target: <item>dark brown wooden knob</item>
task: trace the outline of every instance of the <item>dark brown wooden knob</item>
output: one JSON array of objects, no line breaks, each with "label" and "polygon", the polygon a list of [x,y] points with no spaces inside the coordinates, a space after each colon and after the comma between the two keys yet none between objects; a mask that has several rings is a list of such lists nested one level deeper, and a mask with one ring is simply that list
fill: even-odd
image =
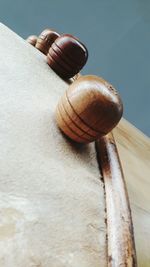
[{"label": "dark brown wooden knob", "polygon": [[49,50],[49,49],[53,43],[60,35],[56,32],[50,29],[45,29],[39,36],[36,43],[36,48],[46,55],[47,55],[47,54]]},{"label": "dark brown wooden knob", "polygon": [[47,61],[49,65],[58,75],[64,79],[68,79],[74,76],[75,75],[82,69],[86,62],[88,57],[88,52],[86,48],[81,42],[71,35],[67,34],[64,34],[57,38],[49,50],[47,57]]},{"label": "dark brown wooden knob", "polygon": [[61,98],[57,106],[56,111],[56,119],[59,127],[65,134],[76,142],[85,143],[91,142],[97,139],[111,131],[117,124],[122,117],[123,109],[123,105],[120,97],[117,92],[112,85],[107,82],[103,79],[99,77],[91,75],[82,76],[70,85],[68,89],[65,93]]},{"label": "dark brown wooden knob", "polygon": [[36,45],[37,39],[38,37],[36,35],[33,35],[29,36],[26,40],[27,42],[34,46]]}]

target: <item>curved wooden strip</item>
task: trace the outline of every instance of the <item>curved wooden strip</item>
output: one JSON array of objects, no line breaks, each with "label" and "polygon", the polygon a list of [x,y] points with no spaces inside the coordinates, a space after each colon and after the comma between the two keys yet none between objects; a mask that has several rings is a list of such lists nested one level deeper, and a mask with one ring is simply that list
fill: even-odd
[{"label": "curved wooden strip", "polygon": [[108,256],[108,267],[136,267],[137,265],[134,238],[132,220],[131,213],[127,191],[123,174],[115,142],[112,132],[106,136],[103,137],[96,142],[96,147],[98,163],[103,176],[105,188],[106,205],[107,219],[107,224]]}]

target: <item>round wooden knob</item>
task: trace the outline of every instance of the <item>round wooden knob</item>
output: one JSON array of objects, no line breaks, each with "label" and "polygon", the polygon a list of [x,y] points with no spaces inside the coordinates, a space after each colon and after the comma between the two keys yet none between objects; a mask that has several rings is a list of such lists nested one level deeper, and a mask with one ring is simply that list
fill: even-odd
[{"label": "round wooden knob", "polygon": [[72,139],[77,142],[84,143],[88,143],[93,141],[106,134],[112,130],[117,124],[121,118],[123,111],[123,105],[120,97],[117,92],[112,85],[107,82],[103,79],[99,77],[91,75],[82,76],[70,85],[68,89],[65,93],[61,98],[57,106],[56,111],[56,119],[59,127],[66,135]]},{"label": "round wooden knob", "polygon": [[60,35],[56,32],[50,29],[45,29],[39,36],[36,43],[36,48],[46,55],[47,55],[48,52],[50,47],[51,47],[52,44]]},{"label": "round wooden knob", "polygon": [[64,79],[68,79],[72,77],[78,73],[86,63],[88,56],[88,52],[86,48],[81,42],[71,35],[67,34],[64,34],[57,38],[49,50],[47,57],[47,61],[49,65],[58,75]]},{"label": "round wooden knob", "polygon": [[34,46],[36,45],[37,39],[38,37],[36,35],[33,35],[29,36],[26,40],[27,42]]}]

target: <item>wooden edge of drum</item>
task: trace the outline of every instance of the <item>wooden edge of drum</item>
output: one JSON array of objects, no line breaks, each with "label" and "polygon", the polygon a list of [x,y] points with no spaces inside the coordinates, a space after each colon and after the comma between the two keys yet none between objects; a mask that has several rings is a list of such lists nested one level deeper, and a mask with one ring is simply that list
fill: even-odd
[{"label": "wooden edge of drum", "polygon": [[108,267],[136,267],[137,265],[134,237],[130,205],[127,190],[120,161],[115,141],[112,132],[106,136],[99,139],[96,143],[96,148],[97,158],[100,170],[103,177],[105,190],[106,210],[107,237],[108,247]]}]

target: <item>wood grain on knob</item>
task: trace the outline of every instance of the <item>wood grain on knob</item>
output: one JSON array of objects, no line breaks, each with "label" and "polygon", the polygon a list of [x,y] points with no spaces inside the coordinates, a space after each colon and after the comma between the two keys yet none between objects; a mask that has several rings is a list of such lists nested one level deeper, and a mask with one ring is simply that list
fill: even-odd
[{"label": "wood grain on knob", "polygon": [[60,35],[56,32],[50,29],[45,29],[39,36],[36,43],[36,48],[46,55],[47,55],[47,54],[49,50],[49,49],[53,43]]},{"label": "wood grain on knob", "polygon": [[72,77],[78,73],[86,63],[88,56],[88,52],[85,46],[77,39],[71,35],[68,34],[64,34],[57,38],[50,48],[47,57],[47,61],[50,67],[61,77],[65,79],[68,79]]},{"label": "wood grain on knob", "polygon": [[70,85],[68,89],[65,93],[61,98],[57,106],[56,111],[56,119],[59,127],[66,135],[72,139],[77,142],[86,143],[91,142],[106,134],[112,130],[117,124],[122,117],[123,109],[123,105],[120,97],[117,92],[112,85],[107,82],[103,79],[99,77],[91,75],[82,76]]},{"label": "wood grain on knob", "polygon": [[38,37],[36,35],[33,35],[29,36],[26,40],[27,42],[34,46],[36,45],[37,39]]}]

